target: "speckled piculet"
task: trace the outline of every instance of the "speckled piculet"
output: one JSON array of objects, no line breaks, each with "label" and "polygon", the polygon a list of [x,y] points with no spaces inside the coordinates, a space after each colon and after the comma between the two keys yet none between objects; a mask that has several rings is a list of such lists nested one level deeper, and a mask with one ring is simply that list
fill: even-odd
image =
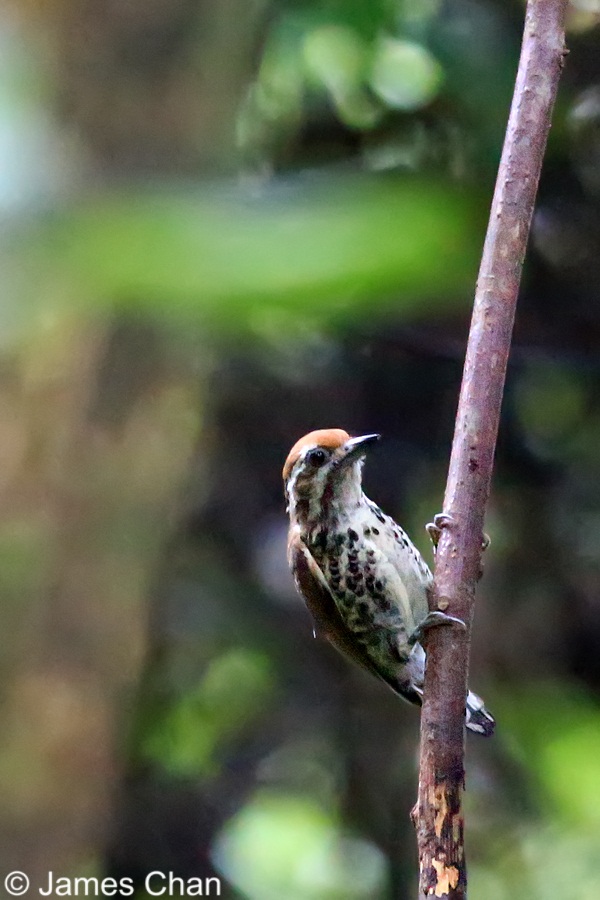
[{"label": "speckled piculet", "polygon": [[[362,469],[366,450],[380,437],[372,434],[352,438],[343,429],[323,429],[306,434],[292,448],[282,469],[290,520],[288,556],[297,587],[314,619],[316,633],[324,636],[340,651],[387,683],[398,694],[413,704],[421,705],[425,663],[425,652],[421,643],[426,630],[435,625],[465,626],[462,622],[439,612],[429,613],[428,592],[432,583],[432,575],[421,555],[400,526],[365,495],[362,489]],[[466,727],[485,736],[492,734],[495,722],[479,697],[469,691],[466,701]]]}]

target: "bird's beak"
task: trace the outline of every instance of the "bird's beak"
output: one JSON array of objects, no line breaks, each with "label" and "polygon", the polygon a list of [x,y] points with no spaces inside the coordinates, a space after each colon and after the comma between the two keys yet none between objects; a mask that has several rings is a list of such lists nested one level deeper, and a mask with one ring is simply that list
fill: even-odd
[{"label": "bird's beak", "polygon": [[343,447],[344,454],[341,461],[344,464],[351,463],[364,456],[368,447],[377,442],[380,438],[380,434],[369,434],[352,438],[345,443]]}]

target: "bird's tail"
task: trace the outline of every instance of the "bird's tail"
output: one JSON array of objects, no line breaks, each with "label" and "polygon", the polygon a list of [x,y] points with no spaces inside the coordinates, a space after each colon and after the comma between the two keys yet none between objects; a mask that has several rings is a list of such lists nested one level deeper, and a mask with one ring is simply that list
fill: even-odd
[{"label": "bird's tail", "polygon": [[469,691],[467,698],[466,709],[466,727],[473,732],[480,734],[487,737],[492,735],[496,724],[494,719],[485,707],[483,700],[473,692]]}]

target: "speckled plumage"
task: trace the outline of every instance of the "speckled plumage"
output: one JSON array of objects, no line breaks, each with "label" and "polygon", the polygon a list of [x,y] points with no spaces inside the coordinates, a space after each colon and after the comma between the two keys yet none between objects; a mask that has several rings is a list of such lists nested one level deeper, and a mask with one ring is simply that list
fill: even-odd
[{"label": "speckled plumage", "polygon": [[[414,638],[414,633],[428,615],[428,594],[433,576],[421,555],[400,526],[365,495],[362,489],[362,468],[366,446],[378,439],[377,434],[352,439],[343,429],[327,429],[310,433],[299,440],[290,451],[283,472],[290,519],[289,560],[297,586],[313,616],[316,631],[324,636],[338,649],[391,686],[394,691],[413,703],[421,703],[425,658],[423,647]],[[493,731],[493,720],[477,696],[470,693],[467,702],[467,727],[485,735]]]}]

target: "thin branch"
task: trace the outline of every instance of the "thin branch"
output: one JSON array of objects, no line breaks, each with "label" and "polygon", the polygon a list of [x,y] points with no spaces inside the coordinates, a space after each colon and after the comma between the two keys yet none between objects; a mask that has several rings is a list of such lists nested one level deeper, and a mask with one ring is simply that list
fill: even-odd
[{"label": "thin branch", "polygon": [[415,813],[419,853],[421,895],[464,900],[467,885],[461,804],[464,781],[464,724],[470,637],[476,583],[479,577],[485,505],[488,500],[504,382],[522,266],[551,116],[564,56],[564,24],[566,0],[528,0],[522,50],[508,126],[478,279],[443,510],[453,519],[443,530],[437,553],[432,609],[438,608],[464,620],[467,631],[452,627],[433,628],[428,635],[424,706],[422,711],[419,792]]}]

